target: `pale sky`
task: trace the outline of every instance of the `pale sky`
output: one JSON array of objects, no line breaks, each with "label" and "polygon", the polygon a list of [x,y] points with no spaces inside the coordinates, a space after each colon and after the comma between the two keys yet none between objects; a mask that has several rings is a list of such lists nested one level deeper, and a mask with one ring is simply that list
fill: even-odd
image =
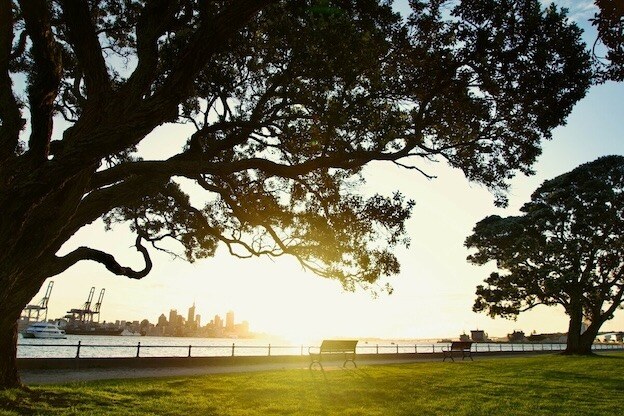
[{"label": "pale sky", "polygon": [[[519,208],[542,182],[603,155],[624,153],[621,124],[624,119],[624,84],[609,83],[591,89],[587,97],[576,105],[565,126],[555,130],[553,140],[543,144],[543,153],[535,167],[536,176],[515,178],[509,194],[509,208],[495,209],[492,195],[484,188],[466,181],[461,172],[441,165],[427,167],[429,173],[437,174],[437,179],[429,180],[412,171],[401,170],[389,164],[376,164],[366,168],[366,192],[392,193],[396,189],[417,202],[407,228],[412,240],[411,248],[397,251],[403,272],[389,280],[395,290],[393,294],[372,298],[368,292],[345,293],[338,282],[329,281],[303,271],[295,260],[290,258],[241,260],[229,257],[225,249],[220,249],[215,257],[189,264],[160,253],[153,253],[154,268],[150,275],[139,281],[111,275],[100,264],[83,262],[53,279],[55,283],[49,305],[49,318],[62,317],[69,309],[80,307],[85,301],[91,287],[96,286],[96,297],[102,287],[106,288],[100,320],[140,320],[146,318],[154,324],[160,314],[176,308],[184,317],[194,301],[204,324],[218,314],[224,317],[227,311],[234,310],[237,322],[248,320],[252,331],[280,335],[297,342],[305,342],[325,337],[436,338],[458,337],[464,331],[483,328],[491,337],[501,337],[515,330],[546,332],[566,332],[567,316],[557,307],[541,307],[520,315],[516,322],[472,313],[475,289],[494,268],[473,266],[464,261],[469,252],[462,245],[477,221],[490,214],[516,215]],[[139,269],[144,265],[133,247],[134,238],[122,225],[107,234],[100,221],[78,232],[63,249],[63,253],[83,244],[111,252],[121,263]],[[174,143],[182,143],[188,136],[177,127],[166,127],[151,135],[148,143],[141,147],[147,159]],[[594,13],[583,2],[566,2],[572,15],[581,19]],[[624,330],[624,311],[619,310],[613,319],[602,326],[606,330]],[[32,302],[37,302],[43,295],[47,282]]]}]

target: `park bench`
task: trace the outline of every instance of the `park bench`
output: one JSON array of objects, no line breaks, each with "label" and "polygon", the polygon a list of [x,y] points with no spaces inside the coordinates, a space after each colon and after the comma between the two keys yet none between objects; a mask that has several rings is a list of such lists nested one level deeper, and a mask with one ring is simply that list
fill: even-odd
[{"label": "park bench", "polygon": [[352,362],[355,367],[357,367],[355,360],[357,340],[323,340],[320,347],[309,347],[308,352],[312,360],[309,367],[311,369],[314,364],[318,364],[323,369],[321,361],[323,357],[328,357],[335,358],[340,357],[344,359],[343,367],[345,367],[348,362]]},{"label": "park bench", "polygon": [[444,355],[443,362],[448,358],[454,361],[453,354],[461,354],[463,361],[467,357],[473,361],[471,354],[471,349],[472,341],[455,341],[451,343],[450,347],[443,349],[443,357]]}]

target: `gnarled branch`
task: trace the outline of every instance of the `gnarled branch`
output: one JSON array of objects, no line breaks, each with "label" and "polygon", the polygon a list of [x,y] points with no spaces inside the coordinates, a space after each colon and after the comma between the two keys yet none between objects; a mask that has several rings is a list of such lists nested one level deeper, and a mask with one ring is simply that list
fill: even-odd
[{"label": "gnarled branch", "polygon": [[141,253],[145,262],[145,267],[141,271],[136,271],[129,267],[121,266],[111,254],[98,250],[82,246],[62,257],[57,257],[55,262],[51,268],[52,272],[51,276],[59,274],[71,267],[80,261],[87,260],[95,261],[105,266],[107,270],[117,275],[126,276],[132,279],[141,279],[147,275],[152,269],[152,262],[149,253],[145,247],[141,245],[142,236],[137,236],[135,246],[137,250]]}]

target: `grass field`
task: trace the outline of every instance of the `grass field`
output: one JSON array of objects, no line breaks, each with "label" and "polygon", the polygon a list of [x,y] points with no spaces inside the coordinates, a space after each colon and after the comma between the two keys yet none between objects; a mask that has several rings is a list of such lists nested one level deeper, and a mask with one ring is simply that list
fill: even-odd
[{"label": "grass field", "polygon": [[624,353],[611,353],[593,357],[571,357],[556,355],[511,358],[489,359],[451,363],[434,362],[394,365],[363,366],[356,368],[329,367],[325,371],[301,369],[251,373],[215,374],[198,377],[120,380],[58,385],[31,386],[30,391],[16,390],[0,391],[0,415],[324,415],[576,415],[620,415],[624,413]]}]

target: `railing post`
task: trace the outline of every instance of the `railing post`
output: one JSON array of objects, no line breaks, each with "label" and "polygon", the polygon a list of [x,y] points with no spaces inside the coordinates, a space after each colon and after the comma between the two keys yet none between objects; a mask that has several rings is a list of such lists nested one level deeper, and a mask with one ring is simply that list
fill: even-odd
[{"label": "railing post", "polygon": [[140,356],[140,348],[141,344],[142,343],[138,342],[137,347],[136,358],[139,358]]},{"label": "railing post", "polygon": [[379,354],[379,346],[380,345],[376,344],[376,354]]},{"label": "railing post", "polygon": [[399,354],[399,346],[400,345],[396,344],[396,354]]},{"label": "railing post", "polygon": [[80,358],[80,351],[81,345],[81,341],[79,339],[77,346],[77,350],[75,359],[76,358]]},{"label": "railing post", "polygon": [[235,343],[232,343],[232,357],[234,357],[235,353]]},{"label": "railing post", "polygon": [[269,342],[268,347],[268,356],[271,356],[271,345]]},{"label": "railing post", "polygon": [[415,346],[415,354],[417,354],[418,353],[417,346],[418,348],[417,344],[413,345]]},{"label": "railing post", "polygon": [[301,350],[300,350],[302,357],[303,355],[303,348],[304,348],[302,344],[301,346]]},{"label": "railing post", "polygon": [[188,355],[189,359],[191,357],[191,353],[192,345],[189,345],[188,348]]}]

